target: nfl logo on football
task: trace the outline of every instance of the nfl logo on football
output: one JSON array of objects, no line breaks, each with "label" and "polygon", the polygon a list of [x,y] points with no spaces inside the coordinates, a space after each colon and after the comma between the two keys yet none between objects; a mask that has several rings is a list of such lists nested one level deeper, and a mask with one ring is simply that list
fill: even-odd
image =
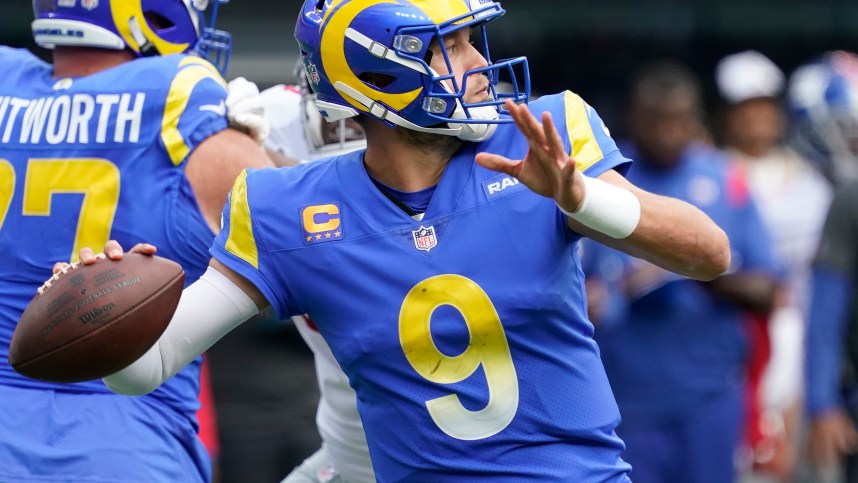
[{"label": "nfl logo on football", "polygon": [[412,232],[416,249],[429,252],[428,251],[437,245],[437,241],[434,226],[426,227],[421,226],[418,230],[413,230]]}]

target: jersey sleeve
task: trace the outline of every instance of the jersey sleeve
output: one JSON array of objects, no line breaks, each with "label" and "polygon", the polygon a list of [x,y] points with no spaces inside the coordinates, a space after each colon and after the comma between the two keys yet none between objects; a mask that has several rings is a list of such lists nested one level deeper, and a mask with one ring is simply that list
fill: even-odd
[{"label": "jersey sleeve", "polygon": [[213,257],[251,282],[266,298],[280,318],[289,313],[282,295],[286,292],[278,284],[276,275],[271,271],[273,264],[267,262],[267,252],[264,248],[264,234],[254,219],[254,215],[259,216],[260,209],[253,209],[253,199],[265,199],[264,195],[256,192],[262,190],[254,180],[255,170],[245,170],[237,177],[222,214],[222,227],[209,252]]},{"label": "jersey sleeve", "polygon": [[631,164],[631,160],[623,156],[620,152],[608,129],[594,108],[585,102],[581,97],[567,90],[563,95],[564,109],[564,121],[569,144],[569,154],[576,162],[576,167],[589,177],[597,177],[610,169],[615,169],[624,176]]},{"label": "jersey sleeve", "polygon": [[161,141],[174,165],[181,165],[198,145],[210,136],[227,128],[226,107],[225,101],[227,93],[226,83],[214,66],[205,60],[197,57],[186,56],[179,63],[177,71],[170,84],[161,124]]}]

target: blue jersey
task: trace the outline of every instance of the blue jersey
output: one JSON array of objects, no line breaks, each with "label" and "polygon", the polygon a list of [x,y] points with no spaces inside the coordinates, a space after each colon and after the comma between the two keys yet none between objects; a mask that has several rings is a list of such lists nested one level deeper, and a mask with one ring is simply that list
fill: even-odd
[{"label": "blue jersey", "polygon": [[[482,150],[521,159],[528,144],[513,124],[501,125],[489,142],[466,144],[448,163],[422,221],[415,221],[380,192],[364,169],[362,151],[289,169],[251,171],[239,177],[224,212],[224,226],[212,249],[213,256],[248,279],[263,293],[281,316],[309,313],[354,387],[378,481],[472,481],[492,476],[492,481],[624,481],[629,467],[619,458],[623,445],[613,431],[620,418],[587,319],[582,276],[576,252],[579,235],[570,231],[553,200],[536,195],[512,177],[476,166],[473,156]],[[575,94],[567,93],[532,102],[534,112],[550,111],[571,154],[587,174],[594,177],[612,168],[624,170],[629,161],[620,154],[596,113]]]},{"label": "blue jersey", "polygon": [[[0,196],[0,250],[5,256],[0,268],[0,360],[6,361],[11,336],[19,317],[39,287],[51,274],[53,262],[74,259],[82,245],[100,249],[108,239],[116,239],[126,248],[143,241],[157,245],[160,255],[181,263],[189,284],[203,272],[209,259],[207,249],[214,237],[200,212],[184,171],[186,158],[200,142],[228,126],[224,115],[225,83],[212,65],[196,57],[177,55],[140,59],[88,76],[72,79],[52,78],[52,67],[25,51],[0,47]],[[157,408],[153,417],[194,426],[198,392],[199,360],[150,395],[135,403]],[[0,387],[85,394],[111,394],[100,380],[77,384],[50,384],[21,377],[7,364],[0,364]],[[0,450],[0,479],[28,472],[5,459],[6,452]],[[22,435],[13,435],[23,452],[47,460],[52,457],[51,448],[28,448]],[[1,412],[15,412],[20,402],[0,397]],[[52,471],[75,480],[76,473],[67,473],[60,465]],[[99,426],[93,426],[88,434],[93,441],[99,438]],[[12,436],[0,426],[0,435]]]},{"label": "blue jersey", "polygon": [[[595,336],[602,350],[602,357],[624,418],[624,426],[643,424],[649,426],[668,422],[708,403],[729,390],[735,390],[743,381],[747,347],[742,322],[748,317],[740,308],[715,297],[701,283],[672,274],[635,294],[628,294],[621,281],[635,260],[628,255],[588,241],[585,245],[585,272],[608,282],[610,298]],[[651,192],[680,199],[698,207],[726,232],[731,242],[732,270],[767,273],[777,276],[780,269],[771,249],[770,239],[740,172],[731,166],[723,153],[708,146],[694,145],[684,153],[681,163],[675,169],[659,169],[638,162],[627,176],[635,185]]]}]

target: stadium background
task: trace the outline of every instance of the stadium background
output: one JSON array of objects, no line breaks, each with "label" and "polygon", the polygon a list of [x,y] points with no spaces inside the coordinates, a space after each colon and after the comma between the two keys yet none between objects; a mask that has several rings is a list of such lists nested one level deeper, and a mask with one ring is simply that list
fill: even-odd
[{"label": "stadium background", "polygon": [[[489,32],[494,58],[528,55],[535,91],[554,92],[564,89],[575,90],[596,107],[617,136],[623,134],[622,109],[626,86],[637,67],[650,60],[668,57],[686,62],[702,79],[710,108],[718,101],[712,80],[715,64],[723,55],[751,48],[763,52],[788,73],[799,64],[826,50],[839,49],[858,51],[858,2],[847,0],[600,0],[507,0],[502,2],[508,15],[492,25]],[[292,80],[297,48],[291,34],[301,2],[294,0],[233,0],[221,10],[218,26],[231,32],[234,37],[233,59],[227,77],[245,76],[263,87]],[[2,0],[0,11],[0,44],[33,47],[28,26],[32,18],[31,2],[24,0]]]}]

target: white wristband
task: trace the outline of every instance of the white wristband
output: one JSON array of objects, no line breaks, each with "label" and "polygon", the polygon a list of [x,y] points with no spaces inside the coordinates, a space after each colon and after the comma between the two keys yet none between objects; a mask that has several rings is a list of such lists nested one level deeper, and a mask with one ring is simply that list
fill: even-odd
[{"label": "white wristband", "polygon": [[558,206],[561,212],[582,224],[592,229],[616,239],[624,239],[633,233],[639,222],[641,214],[640,201],[632,192],[595,178],[583,176],[585,187],[585,194],[584,199],[576,212],[569,212]]}]

